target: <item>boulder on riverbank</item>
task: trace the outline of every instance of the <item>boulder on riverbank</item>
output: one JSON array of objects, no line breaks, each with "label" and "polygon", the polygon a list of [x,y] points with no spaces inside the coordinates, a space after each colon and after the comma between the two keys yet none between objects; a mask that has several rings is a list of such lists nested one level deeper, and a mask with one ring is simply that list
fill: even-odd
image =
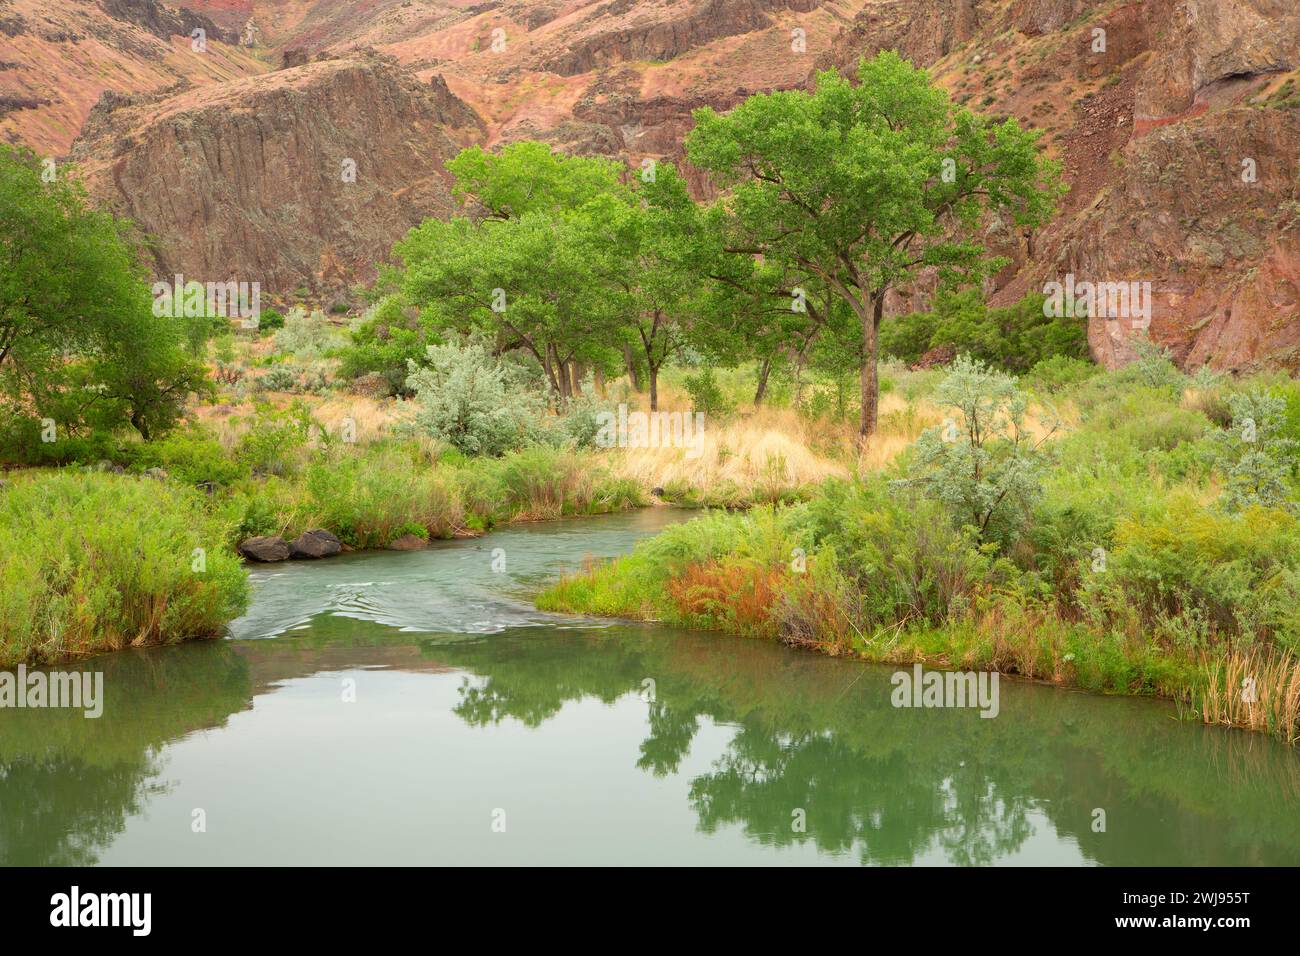
[{"label": "boulder on riverbank", "polygon": [[328,557],[339,554],[342,549],[341,541],[332,533],[323,529],[312,529],[304,532],[289,545],[290,555],[293,559],[316,559]]},{"label": "boulder on riverbank", "polygon": [[282,561],[288,559],[291,553],[290,546],[280,536],[258,536],[244,540],[239,544],[238,549],[241,555],[247,559],[260,562],[269,562]]},{"label": "boulder on riverbank", "polygon": [[402,551],[419,550],[426,548],[428,544],[427,540],[417,535],[408,533],[401,536],[395,539],[386,546],[390,550],[398,550]]}]

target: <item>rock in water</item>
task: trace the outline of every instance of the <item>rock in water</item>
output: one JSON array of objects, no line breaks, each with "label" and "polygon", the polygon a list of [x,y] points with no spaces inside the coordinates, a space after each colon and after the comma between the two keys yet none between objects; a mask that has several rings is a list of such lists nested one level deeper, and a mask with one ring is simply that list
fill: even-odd
[{"label": "rock in water", "polygon": [[238,551],[247,559],[260,562],[271,562],[287,560],[290,556],[290,546],[280,536],[258,536],[244,540],[239,544]]},{"label": "rock in water", "polygon": [[332,556],[340,553],[342,546],[338,538],[329,531],[321,529],[312,529],[304,532],[290,544],[291,557],[295,559],[316,559]]},{"label": "rock in water", "polygon": [[391,550],[420,550],[426,548],[428,544],[427,540],[417,535],[408,533],[401,536],[389,543],[387,547]]}]

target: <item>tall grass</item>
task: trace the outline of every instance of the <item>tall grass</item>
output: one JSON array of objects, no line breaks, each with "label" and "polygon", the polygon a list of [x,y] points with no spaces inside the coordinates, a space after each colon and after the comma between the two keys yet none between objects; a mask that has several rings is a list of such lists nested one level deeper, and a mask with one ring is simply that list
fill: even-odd
[{"label": "tall grass", "polygon": [[200,494],[171,484],[108,474],[64,474],[19,476],[0,492],[0,666],[22,661],[53,661],[122,647],[161,644],[221,635],[228,620],[243,612],[248,594],[245,574],[237,558],[222,546],[227,530],[206,509]]},{"label": "tall grass", "polygon": [[361,448],[340,444],[311,455],[292,475],[243,480],[234,486],[224,506],[231,519],[232,545],[240,538],[256,535],[294,536],[310,528],[326,528],[353,548],[381,548],[407,533],[428,538],[449,538],[479,533],[501,523],[624,510],[645,503],[636,484],[613,475],[590,453],[535,447],[497,458],[467,458],[433,444],[416,441],[388,441]]},{"label": "tall grass", "polygon": [[1243,651],[1233,650],[1223,655],[1202,655],[1201,665],[1205,683],[1192,694],[1197,711],[1206,723],[1231,726],[1266,732],[1294,745],[1300,742],[1300,661],[1290,654],[1273,652],[1263,647],[1253,647]]}]

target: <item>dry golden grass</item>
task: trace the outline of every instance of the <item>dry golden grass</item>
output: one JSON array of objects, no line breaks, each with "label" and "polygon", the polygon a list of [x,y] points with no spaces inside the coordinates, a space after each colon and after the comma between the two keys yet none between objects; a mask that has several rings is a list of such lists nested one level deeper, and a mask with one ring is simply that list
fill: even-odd
[{"label": "dry golden grass", "polygon": [[[855,426],[826,419],[811,421],[788,408],[744,407],[719,426],[707,421],[699,455],[689,458],[685,449],[672,447],[616,449],[611,467],[618,476],[631,479],[646,488],[680,486],[706,490],[727,482],[745,491],[776,483],[792,489],[832,478],[885,469],[927,429],[942,424],[945,415],[940,407],[924,400],[911,402],[892,391],[880,397],[878,430],[859,451]],[[1043,409],[1032,406],[1025,420],[1026,431],[1037,441],[1052,433],[1051,416]],[[684,391],[664,383],[660,389],[659,410],[686,412],[691,401]],[[1059,434],[1070,426],[1068,415],[1066,421]]]},{"label": "dry golden grass", "polygon": [[1202,666],[1207,684],[1195,703],[1205,723],[1238,727],[1271,733],[1291,744],[1300,743],[1300,662],[1290,654],[1270,651],[1258,647],[1243,651],[1232,651],[1202,658]]},{"label": "dry golden grass", "polygon": [[[261,396],[275,408],[286,408],[296,401],[303,401],[316,421],[332,435],[340,435],[348,418],[352,420],[357,445],[364,445],[385,437],[392,425],[402,417],[400,405],[394,401],[351,395],[326,397],[268,392]],[[201,406],[193,410],[193,415],[202,424],[209,428],[225,448],[232,449],[247,430],[255,410],[251,401],[236,405]]]},{"label": "dry golden grass", "polygon": [[739,415],[719,427],[707,424],[697,451],[676,447],[614,449],[611,453],[611,468],[616,475],[633,480],[647,488],[682,484],[695,488],[709,488],[728,481],[741,489],[749,489],[764,482],[777,481],[791,487],[815,483],[833,476],[847,476],[850,469],[846,464],[813,451],[806,432],[807,426],[791,411],[763,409],[748,415]]},{"label": "dry golden grass", "polygon": [[857,457],[857,466],[859,473],[883,469],[916,440],[925,429],[941,424],[944,417],[939,408],[927,402],[910,403],[900,395],[893,393],[881,394],[878,410],[878,429],[868,440],[865,447]]}]

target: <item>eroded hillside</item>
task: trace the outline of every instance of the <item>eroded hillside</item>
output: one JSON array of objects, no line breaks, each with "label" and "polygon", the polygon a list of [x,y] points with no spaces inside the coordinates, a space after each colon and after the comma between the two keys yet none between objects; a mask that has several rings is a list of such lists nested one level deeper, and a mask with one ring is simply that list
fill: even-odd
[{"label": "eroded hillside", "polygon": [[[87,132],[75,152],[96,190],[160,237],[159,265],[194,273],[256,270],[274,291],[341,285],[363,277],[414,218],[450,209],[440,162],[455,145],[540,138],[571,152],[679,160],[694,107],[726,108],[755,91],[806,86],[824,66],[851,69],[859,57],[890,47],[929,69],[956,99],[977,110],[1013,116],[1043,131],[1046,147],[1062,160],[1070,190],[1053,225],[1036,236],[992,228],[988,242],[1013,260],[988,290],[1001,303],[1069,274],[1085,282],[1151,282],[1151,333],[1189,363],[1242,369],[1263,361],[1295,367],[1300,360],[1300,263],[1296,241],[1300,180],[1300,12],[1290,0],[584,0],[453,2],[449,0],[182,0],[178,10],[147,0],[2,0],[0,9],[4,135],[61,156],[84,122]],[[1130,327],[1097,320],[1089,333],[1096,357],[1110,365],[1127,358]],[[375,177],[348,193],[332,181],[340,152],[350,151]],[[185,30],[206,23],[209,50],[195,54]],[[126,103],[111,95],[88,121],[103,91],[150,95]],[[894,309],[924,306],[924,286],[919,286]],[[709,184],[690,174],[701,196]]]}]

